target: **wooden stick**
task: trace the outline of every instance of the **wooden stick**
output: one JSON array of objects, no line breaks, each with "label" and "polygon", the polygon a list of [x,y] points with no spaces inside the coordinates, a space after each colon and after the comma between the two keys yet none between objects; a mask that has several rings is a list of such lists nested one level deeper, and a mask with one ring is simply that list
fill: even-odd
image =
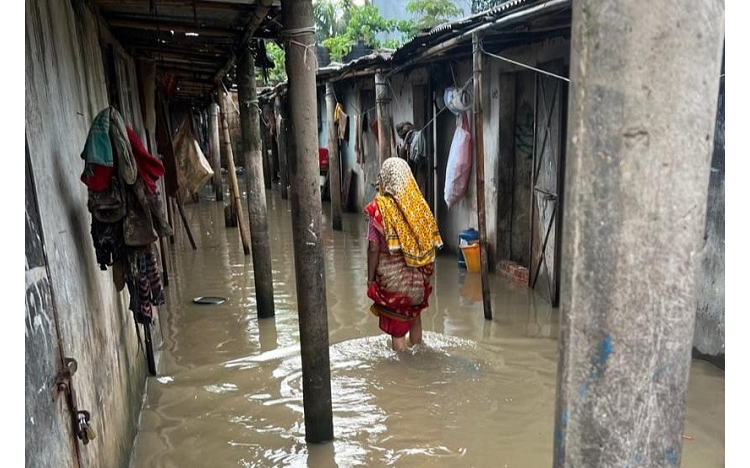
[{"label": "wooden stick", "polygon": [[326,83],[327,122],[329,161],[329,165],[328,172],[330,176],[330,191],[332,226],[333,230],[342,231],[342,226],[341,182],[339,148],[337,129],[334,119],[336,103],[334,89],[332,83]]},{"label": "wooden stick", "polygon": [[190,229],[186,215],[181,201],[179,195],[176,199],[176,203],[185,229],[187,234],[193,250],[197,249],[192,233]]},{"label": "wooden stick", "polygon": [[479,47],[479,37],[475,33],[472,37],[474,55],[473,58],[474,76],[473,80],[474,90],[474,136],[476,163],[476,188],[480,249],[481,277],[484,312],[485,319],[492,320],[491,300],[490,296],[486,233],[485,193],[484,172],[483,118],[482,99],[482,54]]},{"label": "wooden stick", "polygon": [[[173,202],[172,197],[166,196],[167,206],[167,213],[169,225],[173,227],[173,229],[175,225],[174,220],[174,213]],[[173,245],[175,240],[174,235],[174,229],[173,230],[173,234],[169,236],[170,244]]]},{"label": "wooden stick", "polygon": [[250,252],[248,234],[248,230],[242,207],[235,166],[233,153],[229,131],[226,104],[224,93],[220,84],[218,87],[218,96],[221,114],[222,137],[222,143],[224,147],[227,160],[232,200],[240,231],[244,254],[249,256]]}]

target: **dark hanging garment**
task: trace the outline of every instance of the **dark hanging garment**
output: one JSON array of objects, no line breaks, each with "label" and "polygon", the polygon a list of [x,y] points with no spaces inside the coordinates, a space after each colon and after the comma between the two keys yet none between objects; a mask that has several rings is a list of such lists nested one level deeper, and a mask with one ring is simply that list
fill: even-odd
[{"label": "dark hanging garment", "polygon": [[109,223],[100,221],[92,216],[91,233],[95,250],[96,259],[102,271],[107,270],[107,267],[119,260],[122,255],[124,246],[122,222]]},{"label": "dark hanging garment", "polygon": [[140,323],[151,323],[153,319],[153,307],[161,305],[165,302],[163,289],[155,255],[150,246],[148,248],[130,252],[128,259],[129,267],[126,281],[130,297],[129,309],[133,312],[135,320]]}]

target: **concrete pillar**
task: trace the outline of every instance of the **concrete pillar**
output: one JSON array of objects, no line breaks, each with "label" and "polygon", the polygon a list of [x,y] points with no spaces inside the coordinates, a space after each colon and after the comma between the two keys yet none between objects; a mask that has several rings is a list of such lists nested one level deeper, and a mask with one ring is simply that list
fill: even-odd
[{"label": "concrete pillar", "polygon": [[341,178],[338,137],[334,119],[336,102],[332,83],[326,83],[327,120],[329,161],[329,169],[330,191],[331,204],[332,226],[334,230],[342,230]]},{"label": "concrete pillar", "polygon": [[291,205],[302,368],[305,437],[308,442],[318,443],[333,440],[332,406],[325,273],[321,231],[322,215],[322,205],[319,181],[316,86],[314,40],[314,31],[311,0],[282,0],[282,19],[285,29],[282,33],[286,55],[286,69],[289,83],[290,127],[293,135],[291,149],[288,154],[291,179]]},{"label": "concrete pillar", "polygon": [[376,111],[378,124],[378,152],[381,164],[395,153],[392,149],[391,141],[393,132],[392,123],[392,114],[390,105],[391,101],[390,91],[387,79],[384,72],[375,72]]},{"label": "concrete pillar", "polygon": [[675,467],[680,466],[685,405],[697,295],[696,282],[703,233],[724,32],[724,3],[699,0],[653,2],[649,0],[576,0],[573,5],[569,115],[563,234],[560,343],[554,447],[554,467],[632,466]]},{"label": "concrete pillar", "polygon": [[249,47],[242,54],[239,61],[237,71],[243,156],[244,161],[251,247],[258,317],[265,318],[274,316],[274,304],[271,253],[269,243],[267,209],[265,187],[263,176],[263,162],[259,107],[256,90],[254,60]]},{"label": "concrete pillar", "polygon": [[223,185],[223,179],[221,173],[221,158],[220,147],[219,124],[219,105],[212,102],[209,106],[209,144],[211,161],[211,165],[214,171],[214,175],[212,179],[212,183],[217,201],[223,201],[224,192]]}]

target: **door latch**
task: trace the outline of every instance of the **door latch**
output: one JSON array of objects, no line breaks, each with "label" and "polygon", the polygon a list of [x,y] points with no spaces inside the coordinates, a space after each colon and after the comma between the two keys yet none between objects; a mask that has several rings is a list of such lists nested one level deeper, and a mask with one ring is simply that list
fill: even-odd
[{"label": "door latch", "polygon": [[78,410],[76,396],[72,383],[72,378],[77,370],[77,361],[72,358],[65,358],[64,363],[65,367],[58,373],[55,379],[55,383],[52,389],[52,396],[54,400],[58,399],[60,394],[64,394],[70,413],[71,411],[73,428],[76,435],[85,445],[95,438],[96,436],[90,422],[91,418],[90,412],[85,410]]}]

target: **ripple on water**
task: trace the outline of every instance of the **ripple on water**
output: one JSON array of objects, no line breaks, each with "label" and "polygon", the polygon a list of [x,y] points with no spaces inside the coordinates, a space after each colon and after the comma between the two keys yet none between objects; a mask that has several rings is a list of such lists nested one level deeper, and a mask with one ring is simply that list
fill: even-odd
[{"label": "ripple on water", "polygon": [[[525,364],[513,369],[496,350],[490,351],[470,340],[429,332],[425,332],[425,344],[412,347],[408,352],[396,353],[390,349],[390,341],[385,335],[360,338],[335,344],[330,347],[332,405],[334,418],[333,466],[391,466],[396,463],[427,463],[432,460],[460,458],[481,453],[487,444],[510,443],[516,436],[515,424],[530,424],[534,418],[553,416],[550,408],[540,409],[539,399],[553,400],[549,395],[531,395],[522,388],[536,379],[534,370]],[[243,427],[267,438],[279,437],[287,442],[267,440],[261,444],[267,450],[253,450],[266,464],[249,464],[243,466],[310,466],[308,447],[305,443],[301,362],[298,347],[289,347],[226,363],[226,367],[249,373],[263,366],[274,382],[245,397],[255,407],[246,409],[253,417],[241,417]],[[450,467],[454,463],[446,460],[437,464]],[[514,418],[514,425],[503,420],[510,416]]]}]

